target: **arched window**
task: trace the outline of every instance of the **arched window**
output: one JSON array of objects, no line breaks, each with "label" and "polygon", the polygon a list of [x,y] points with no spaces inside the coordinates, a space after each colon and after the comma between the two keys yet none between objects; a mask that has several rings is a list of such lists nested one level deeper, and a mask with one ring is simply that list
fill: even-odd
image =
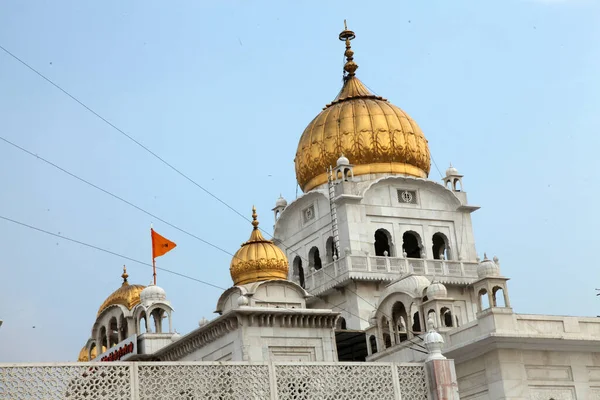
[{"label": "arched window", "polygon": [[455,178],[453,182],[453,186],[455,191],[460,192],[462,189],[462,183],[459,178]]},{"label": "arched window", "polygon": [[447,237],[443,234],[438,232],[433,235],[432,240],[433,244],[432,249],[434,259],[446,259],[446,260],[450,259],[450,252],[449,245]]},{"label": "arched window", "polygon": [[453,317],[451,312],[449,308],[445,307],[440,310],[440,313],[443,326],[446,327],[453,327]]},{"label": "arched window", "polygon": [[305,288],[305,280],[304,271],[302,265],[302,261],[299,255],[294,258],[293,265],[293,272],[294,276],[298,279],[299,283],[302,288]]},{"label": "arched window", "polygon": [[372,334],[369,338],[369,340],[371,348],[372,354],[376,354],[378,350],[377,348],[377,344],[376,337],[373,335]]},{"label": "arched window", "polygon": [[484,310],[490,308],[489,300],[487,290],[485,289],[481,289],[478,294],[478,297],[480,310]]},{"label": "arched window", "polygon": [[111,318],[109,322],[109,326],[107,334],[108,340],[108,348],[112,347],[118,343],[119,342],[118,335],[118,327],[117,320],[114,316],[113,318]]},{"label": "arched window", "polygon": [[416,232],[412,231],[406,231],[403,236],[403,247],[404,251],[407,255],[408,258],[421,258],[421,251],[420,242],[421,244],[420,236]]},{"label": "arched window", "polygon": [[392,346],[391,337],[389,333],[385,333],[383,334],[384,344],[385,348],[388,348]]},{"label": "arched window", "polygon": [[[100,348],[108,348],[108,341],[106,328],[103,325],[100,330]],[[102,353],[103,352],[99,351],[98,354]]]},{"label": "arched window", "polygon": [[312,247],[309,252],[309,257],[310,267],[315,270],[319,270],[322,268],[322,264],[319,252],[319,249],[316,247]]},{"label": "arched window", "polygon": [[384,316],[381,320],[381,329],[384,349],[387,348],[391,347],[392,344],[391,339],[388,319]]},{"label": "arched window", "polygon": [[374,247],[375,245],[375,256],[392,256],[392,252],[391,237],[390,233],[384,229],[377,229],[374,236],[375,238]]},{"label": "arched window", "polygon": [[146,316],[145,312],[142,312],[139,317],[138,324],[138,330],[139,334],[147,333],[148,329],[148,325]]},{"label": "arched window", "polygon": [[412,331],[415,332],[420,332],[422,331],[420,318],[420,314],[417,310],[417,312],[415,312],[413,316],[413,320]]},{"label": "arched window", "polygon": [[343,317],[339,317],[339,318],[336,325],[336,330],[346,330],[347,328],[346,321]]},{"label": "arched window", "polygon": [[407,322],[408,320],[406,308],[402,302],[396,302],[392,308],[392,319],[393,317],[392,325],[394,330],[393,335],[394,333],[396,339],[396,343],[399,343],[408,339],[408,335]]},{"label": "arched window", "polygon": [[434,328],[438,327],[437,326],[436,314],[435,310],[431,309],[430,309],[427,314],[427,324],[430,318],[432,320],[434,324]]},{"label": "arched window", "polygon": [[97,351],[96,343],[92,343],[90,347],[90,350],[88,356],[89,356],[89,360],[91,361],[93,360],[92,356],[93,357],[95,358],[97,355],[103,353]]},{"label": "arched window", "polygon": [[153,310],[152,309],[151,316],[153,322],[152,327],[153,325],[153,332],[156,333],[162,333],[162,320],[165,313],[163,309],[159,308],[157,308]]},{"label": "arched window", "polygon": [[497,286],[493,288],[493,299],[494,307],[506,307],[505,300],[505,294],[503,288]]},{"label": "arched window", "polygon": [[119,341],[123,341],[124,340],[129,336],[128,332],[128,328],[127,321],[124,315],[121,315],[120,320],[120,324]]},{"label": "arched window", "polygon": [[326,257],[327,263],[330,263],[334,261],[334,257],[335,259],[339,258],[339,256],[336,248],[334,239],[333,237],[329,237],[326,242]]}]

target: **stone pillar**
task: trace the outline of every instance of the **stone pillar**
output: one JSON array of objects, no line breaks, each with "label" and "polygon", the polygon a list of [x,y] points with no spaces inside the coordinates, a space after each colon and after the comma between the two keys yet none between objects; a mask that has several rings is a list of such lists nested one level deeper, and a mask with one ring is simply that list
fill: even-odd
[{"label": "stone pillar", "polygon": [[429,400],[460,400],[458,389],[457,379],[453,360],[449,360],[441,354],[441,349],[444,342],[443,338],[439,333],[435,331],[433,319],[428,319],[428,331],[424,338],[424,342],[429,354],[425,361],[425,366],[429,382]]},{"label": "stone pillar", "polygon": [[434,359],[426,362],[425,365],[429,382],[429,399],[434,400],[460,400],[454,362],[453,360],[445,359]]}]

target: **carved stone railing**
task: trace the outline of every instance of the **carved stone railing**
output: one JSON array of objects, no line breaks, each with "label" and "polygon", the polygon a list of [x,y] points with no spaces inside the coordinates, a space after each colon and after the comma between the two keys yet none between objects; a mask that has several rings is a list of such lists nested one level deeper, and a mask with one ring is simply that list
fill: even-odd
[{"label": "carved stone railing", "polygon": [[364,255],[346,255],[346,256],[324,265],[322,269],[309,272],[305,278],[306,289],[313,294],[319,294],[333,287],[347,279],[371,280],[394,280],[405,274],[413,273],[426,276],[430,278],[434,278],[443,283],[460,283],[477,278],[477,262],[407,258]]},{"label": "carved stone railing", "polygon": [[402,364],[392,363],[261,363],[226,362],[217,363],[199,362],[164,363],[160,362],[116,362],[112,363],[76,363],[0,364],[0,399],[23,400],[37,399],[52,400],[59,399],[114,400],[185,399],[251,399],[255,400],[362,399],[385,400],[399,399],[426,400],[429,392],[424,365],[419,363]]}]

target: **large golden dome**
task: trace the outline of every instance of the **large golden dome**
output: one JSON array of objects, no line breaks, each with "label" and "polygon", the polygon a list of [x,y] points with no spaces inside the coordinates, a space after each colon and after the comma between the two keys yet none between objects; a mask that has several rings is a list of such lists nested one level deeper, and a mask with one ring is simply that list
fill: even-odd
[{"label": "large golden dome", "polygon": [[249,240],[241,245],[241,247],[234,255],[230,265],[230,272],[235,286],[249,283],[276,279],[283,280],[287,279],[289,267],[287,258],[283,251],[271,241],[264,239],[258,228],[259,223],[257,219],[256,209],[253,207],[252,221],[253,229]]},{"label": "large golden dome", "polygon": [[350,46],[350,40],[354,39],[354,33],[346,29],[339,35],[340,39],[346,42],[346,57],[344,85],[334,101],[326,106],[320,114],[315,117],[305,129],[300,139],[295,159],[297,181],[304,193],[327,182],[327,171],[330,166],[335,166],[338,158],[343,154],[354,166],[354,176],[379,173],[402,174],[425,178],[430,170],[430,156],[427,139],[415,121],[403,111],[383,98],[372,94],[354,74],[358,66],[353,60],[353,52]]},{"label": "large golden dome", "polygon": [[124,266],[122,277],[123,281],[121,287],[112,293],[103,303],[100,307],[97,314],[100,315],[104,310],[113,305],[118,304],[125,306],[127,309],[131,310],[135,306],[140,303],[140,293],[145,287],[141,285],[130,285],[127,280],[128,275]]}]

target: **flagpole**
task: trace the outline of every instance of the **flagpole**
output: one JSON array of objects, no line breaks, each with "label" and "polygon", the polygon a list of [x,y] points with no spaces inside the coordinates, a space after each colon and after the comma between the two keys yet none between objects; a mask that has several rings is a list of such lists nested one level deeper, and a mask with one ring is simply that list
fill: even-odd
[{"label": "flagpole", "polygon": [[156,286],[156,269],[155,260],[153,257],[153,278],[154,286]]},{"label": "flagpole", "polygon": [[153,283],[155,287],[156,285],[156,267],[155,263],[154,246],[154,236],[152,233],[153,229],[153,225],[151,222],[151,230],[152,248],[152,256],[153,274]]}]

